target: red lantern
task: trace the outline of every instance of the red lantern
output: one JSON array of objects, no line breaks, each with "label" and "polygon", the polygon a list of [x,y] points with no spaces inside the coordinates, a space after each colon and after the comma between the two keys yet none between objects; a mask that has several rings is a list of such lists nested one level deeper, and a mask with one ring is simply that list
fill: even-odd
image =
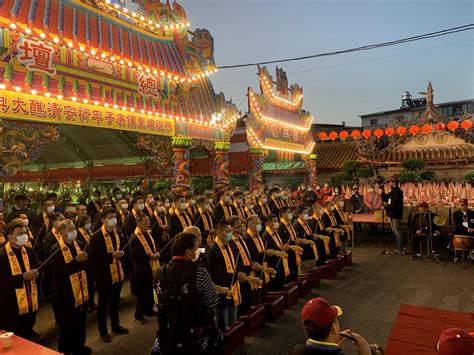
[{"label": "red lantern", "polygon": [[318,136],[320,140],[326,140],[328,136],[326,132],[320,132]]},{"label": "red lantern", "polygon": [[374,132],[374,136],[375,136],[380,139],[384,134],[384,131],[383,130],[379,128],[378,130],[377,128]]},{"label": "red lantern", "polygon": [[468,119],[465,120],[461,122],[461,127],[466,130],[469,130],[473,125],[472,121],[471,121]]},{"label": "red lantern", "polygon": [[338,136],[338,135],[337,133],[333,131],[334,132],[330,132],[329,134],[329,138],[334,141]]},{"label": "red lantern", "polygon": [[447,128],[452,131],[455,131],[458,127],[459,126],[458,122],[454,121],[451,121],[447,124]]},{"label": "red lantern", "polygon": [[409,132],[413,135],[415,135],[419,133],[420,131],[420,127],[419,127],[415,125],[416,126],[411,126],[409,130]]},{"label": "red lantern", "polygon": [[389,136],[390,138],[395,132],[394,128],[390,127],[387,127],[385,130],[385,135]]},{"label": "red lantern", "polygon": [[339,137],[343,140],[347,139],[349,135],[347,131],[344,130],[339,133]]},{"label": "red lantern", "polygon": [[400,136],[401,136],[405,135],[407,130],[406,127],[402,126],[398,127],[397,126],[396,133]]},{"label": "red lantern", "polygon": [[362,132],[362,136],[367,139],[372,135],[371,131],[368,129],[367,129]]},{"label": "red lantern", "polygon": [[432,126],[428,124],[426,124],[421,127],[421,131],[426,134],[430,133],[432,129]]},{"label": "red lantern", "polygon": [[359,139],[361,134],[359,130],[354,130],[351,132],[351,136],[355,139]]},{"label": "red lantern", "polygon": [[445,129],[445,127],[446,127],[444,123],[440,122],[436,124],[435,127],[436,130],[440,130],[440,131]]}]

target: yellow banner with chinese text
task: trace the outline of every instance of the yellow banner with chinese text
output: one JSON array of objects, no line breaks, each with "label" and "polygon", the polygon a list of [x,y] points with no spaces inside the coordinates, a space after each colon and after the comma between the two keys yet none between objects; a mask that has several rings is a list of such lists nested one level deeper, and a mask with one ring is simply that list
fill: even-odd
[{"label": "yellow banner with chinese text", "polygon": [[66,124],[137,132],[154,135],[171,136],[175,136],[175,123],[174,119],[158,117],[111,108],[107,108],[92,104],[55,99],[42,96],[23,93],[5,90],[0,90],[0,117],[11,118],[45,123]]}]

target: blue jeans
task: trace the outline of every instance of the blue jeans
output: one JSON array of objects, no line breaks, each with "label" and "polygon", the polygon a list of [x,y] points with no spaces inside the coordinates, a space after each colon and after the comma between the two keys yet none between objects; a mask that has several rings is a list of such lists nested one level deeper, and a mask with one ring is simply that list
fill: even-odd
[{"label": "blue jeans", "polygon": [[217,308],[217,323],[219,328],[222,332],[226,332],[228,325],[235,323],[237,319],[237,314],[238,308],[234,305],[219,305]]},{"label": "blue jeans", "polygon": [[401,250],[406,247],[406,241],[403,234],[401,230],[401,219],[398,219],[390,218],[390,224],[396,240],[397,247],[400,251]]}]

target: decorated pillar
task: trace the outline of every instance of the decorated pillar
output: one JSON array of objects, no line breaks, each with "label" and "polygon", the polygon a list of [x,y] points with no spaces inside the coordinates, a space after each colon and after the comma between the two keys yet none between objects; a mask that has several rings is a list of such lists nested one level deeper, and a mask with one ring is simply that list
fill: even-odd
[{"label": "decorated pillar", "polygon": [[262,178],[263,170],[263,162],[267,155],[267,150],[260,148],[254,148],[250,147],[250,172],[249,181],[250,191],[254,191],[259,190],[263,187],[263,176]]},{"label": "decorated pillar", "polygon": [[308,176],[308,186],[312,186],[316,185],[317,181],[317,164],[316,162],[317,158],[317,154],[309,154],[307,162]]},{"label": "decorated pillar", "polygon": [[228,152],[230,149],[230,142],[214,142],[214,151],[215,153],[213,165],[213,182],[214,190],[217,191],[229,186],[229,182],[230,176],[228,165]]},{"label": "decorated pillar", "polygon": [[173,152],[172,159],[172,192],[177,195],[186,195],[190,190],[191,182],[191,178],[189,170],[189,166],[190,154],[189,149],[192,144],[192,139],[185,137],[172,137],[172,148]]}]

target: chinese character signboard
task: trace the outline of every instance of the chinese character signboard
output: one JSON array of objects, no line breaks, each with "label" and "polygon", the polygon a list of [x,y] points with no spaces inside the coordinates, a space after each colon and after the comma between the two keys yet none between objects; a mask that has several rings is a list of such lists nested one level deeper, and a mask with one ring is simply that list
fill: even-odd
[{"label": "chinese character signboard", "polygon": [[37,71],[52,76],[56,75],[56,70],[53,65],[54,48],[39,40],[35,40],[23,37],[19,41],[17,45],[18,54],[17,57],[20,63],[26,67],[30,71]]},{"label": "chinese character signboard", "polygon": [[161,97],[161,90],[160,79],[150,75],[143,73],[138,74],[138,91],[141,95],[157,99]]},{"label": "chinese character signboard", "polygon": [[143,115],[114,109],[110,109],[99,106],[53,99],[49,98],[3,90],[0,93],[0,111],[3,117],[20,119],[47,123],[66,124],[130,131],[156,135],[171,136],[175,135],[175,122],[173,119]]}]

